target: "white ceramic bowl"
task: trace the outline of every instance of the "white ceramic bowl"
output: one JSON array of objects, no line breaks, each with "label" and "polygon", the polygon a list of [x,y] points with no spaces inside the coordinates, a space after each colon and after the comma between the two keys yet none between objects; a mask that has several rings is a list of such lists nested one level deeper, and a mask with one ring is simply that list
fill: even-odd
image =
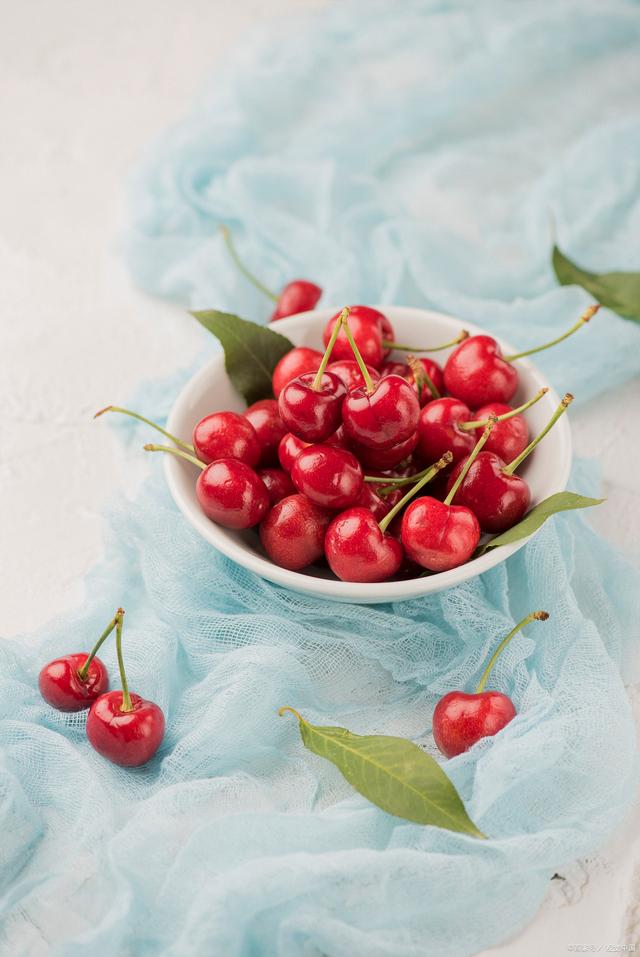
[{"label": "white ceramic bowl", "polygon": [[[263,553],[256,530],[233,531],[215,524],[202,513],[195,495],[196,468],[178,457],[166,455],[164,459],[165,474],[174,500],[185,517],[203,538],[232,560],[270,581],[297,591],[338,601],[376,603],[403,600],[449,588],[482,573],[504,561],[525,544],[525,540],[495,549],[453,570],[421,578],[372,584],[350,583],[337,580],[327,568],[310,568],[301,572],[293,572],[275,565]],[[167,426],[168,431],[187,441],[191,441],[192,430],[197,421],[210,412],[226,409],[244,411],[244,401],[234,390],[226,375],[223,356],[221,352],[188,382],[173,406]],[[564,415],[519,472],[530,483],[533,505],[565,488],[571,466],[571,441],[568,417]],[[464,326],[473,335],[486,331],[473,325],[430,310],[393,306],[379,306],[393,324],[398,341],[418,344],[447,341],[455,337]],[[306,345],[321,349],[323,326],[338,309],[324,308],[278,321],[277,330],[297,345]],[[519,405],[548,383],[530,361],[518,360],[520,384],[512,405]],[[526,413],[532,434],[539,432],[560,400],[553,389]],[[517,352],[513,346],[499,339],[505,354]],[[433,354],[439,362],[444,362],[447,352]]]}]

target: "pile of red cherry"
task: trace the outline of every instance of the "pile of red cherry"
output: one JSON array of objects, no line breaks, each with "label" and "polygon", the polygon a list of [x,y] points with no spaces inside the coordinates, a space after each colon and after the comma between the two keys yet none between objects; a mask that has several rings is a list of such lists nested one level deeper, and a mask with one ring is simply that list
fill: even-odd
[{"label": "pile of red cherry", "polygon": [[[42,697],[53,707],[62,712],[73,712],[90,708],[85,728],[88,740],[96,751],[113,763],[125,767],[136,767],[146,763],[155,755],[164,737],[165,723],[163,712],[157,704],[129,691],[122,653],[122,637],[124,610],[120,607],[90,653],[71,653],[52,660],[41,669],[39,676],[39,686]],[[122,686],[122,691],[108,691],[109,679],[105,664],[95,655],[115,628],[116,634],[116,648]]]},{"label": "pile of red cherry", "polygon": [[[598,307],[592,305],[572,328],[553,343],[506,357],[493,337],[463,333],[454,341],[420,349],[396,343],[390,320],[375,308],[355,305],[330,318],[323,332],[325,354],[308,347],[293,347],[275,366],[272,382],[274,398],[257,401],[242,414],[229,411],[212,412],[194,426],[193,445],[176,438],[144,418],[173,442],[173,446],[146,445],[146,449],[166,451],[183,456],[201,469],[195,488],[202,511],[212,520],[230,529],[257,527],[264,551],[276,565],[298,571],[325,559],[338,578],[352,582],[381,582],[392,577],[446,571],[467,562],[474,554],[482,533],[500,533],[521,521],[532,500],[527,482],[515,472],[569,405],[572,396],[566,395],[543,431],[532,442],[523,412],[543,396],[545,389],[515,410],[508,404],[518,388],[518,372],[514,360],[561,341],[590,319]],[[453,347],[443,368],[432,359],[408,355],[406,364],[390,358],[392,350],[432,352]],[[414,497],[430,481],[430,494]]]}]

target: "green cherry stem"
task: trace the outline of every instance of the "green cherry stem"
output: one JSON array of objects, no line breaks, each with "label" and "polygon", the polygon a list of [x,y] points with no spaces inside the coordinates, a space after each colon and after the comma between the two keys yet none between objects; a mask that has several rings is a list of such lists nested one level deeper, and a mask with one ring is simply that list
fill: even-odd
[{"label": "green cherry stem", "polygon": [[370,483],[377,483],[381,485],[388,485],[394,488],[414,483],[427,473],[433,467],[430,466],[410,476],[401,477],[383,476],[364,476],[364,481]]},{"label": "green cherry stem", "polygon": [[122,652],[122,635],[124,611],[120,609],[117,616],[116,631],[116,647],[118,663],[122,687],[122,702],[120,708],[120,712],[131,712],[133,708],[128,687]]},{"label": "green cherry stem", "polygon": [[172,447],[153,444],[145,444],[143,448],[147,451],[158,452],[167,452],[176,455],[197,466],[203,470],[207,467],[205,463],[202,462],[194,456],[182,450]]},{"label": "green cherry stem", "polygon": [[[497,416],[497,422],[505,421],[515,416],[524,412],[535,404],[549,391],[547,387],[544,387],[532,398],[520,406],[507,413]],[[488,423],[488,419],[458,423],[458,428],[468,432],[478,428],[485,427]]]},{"label": "green cherry stem", "polygon": [[428,469],[422,477],[389,512],[378,524],[381,531],[384,533],[391,522],[400,511],[415,495],[426,484],[441,470],[451,463],[453,456],[449,450],[433,465]]},{"label": "green cherry stem", "polygon": [[535,611],[527,616],[514,627],[509,633],[500,643],[491,657],[487,665],[475,690],[475,694],[480,694],[485,688],[489,675],[493,668],[497,659],[507,645],[515,635],[530,623],[535,620],[540,621],[545,621],[550,617],[548,612],[544,611]]},{"label": "green cherry stem", "polygon": [[349,343],[364,380],[367,394],[371,394],[374,390],[375,386],[355,341],[348,323],[348,312],[346,317],[341,321],[344,329],[345,335]]},{"label": "green cherry stem", "polygon": [[590,321],[600,308],[600,304],[595,304],[588,307],[577,322],[566,332],[557,338],[543,345],[518,353],[503,357],[505,361],[510,362],[540,352],[558,344],[569,337],[584,325]]},{"label": "green cherry stem", "polygon": [[524,449],[522,453],[502,470],[506,474],[513,474],[516,470],[547,434],[566,410],[573,400],[573,396],[569,393],[566,393],[545,427],[531,443]]},{"label": "green cherry stem", "polygon": [[469,337],[469,332],[463,329],[457,337],[450,341],[437,346],[425,347],[417,347],[410,345],[403,344],[392,341],[383,340],[382,344],[385,349],[391,349],[410,352],[435,352],[444,350],[456,346]]},{"label": "green cherry stem", "polygon": [[424,366],[413,354],[407,354],[407,363],[414,377],[418,392],[419,398],[423,388],[426,384],[435,400],[441,398],[440,394]]},{"label": "green cherry stem", "polygon": [[95,413],[94,419],[99,417],[108,412],[117,412],[129,416],[142,422],[148,425],[172,441],[178,446],[190,452],[194,452],[194,447],[190,444],[181,440],[164,429],[156,423],[133,411],[120,407],[111,405],[102,409]]},{"label": "green cherry stem", "polygon": [[318,369],[312,384],[312,390],[317,391],[320,389],[323,376],[330,359],[336,340],[341,330],[346,323],[346,319],[350,313],[349,307],[345,307],[342,311],[335,324],[320,365]]},{"label": "green cherry stem", "polygon": [[119,608],[107,627],[100,636],[86,660],[77,673],[81,681],[85,681],[88,675],[90,665],[95,656],[102,645],[116,627],[118,622],[119,616],[124,614],[123,608]]},{"label": "green cherry stem", "polygon": [[467,459],[465,464],[448,494],[444,500],[444,505],[450,506],[460,486],[466,477],[471,466],[487,441],[492,430],[497,421],[497,417],[492,416],[484,430],[482,435]]},{"label": "green cherry stem", "polygon": [[221,225],[220,229],[226,246],[229,253],[239,271],[245,276],[251,284],[266,296],[277,304],[279,297],[267,287],[250,272],[239,256],[235,247],[230,229],[225,225]]}]

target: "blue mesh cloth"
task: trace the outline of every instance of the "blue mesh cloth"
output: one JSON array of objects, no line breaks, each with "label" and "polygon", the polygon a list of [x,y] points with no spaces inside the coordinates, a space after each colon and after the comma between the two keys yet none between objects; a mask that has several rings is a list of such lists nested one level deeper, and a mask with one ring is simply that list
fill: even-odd
[{"label": "blue mesh cloth", "polygon": [[[0,954],[53,956],[198,957],[458,957],[502,940],[533,917],[555,872],[601,843],[625,814],[637,780],[633,723],[623,685],[640,611],[637,576],[577,513],[559,516],[508,562],[449,592],[388,606],[341,605],[300,596],[262,581],[219,555],[193,533],[173,506],[156,461],[141,495],[109,515],[105,558],[88,578],[86,608],[46,629],[36,643],[2,642],[0,655]],[[561,331],[589,299],[581,290],[556,287],[549,266],[548,207],[554,210],[565,245],[589,266],[630,268],[632,221],[637,209],[638,100],[631,83],[640,34],[640,11],[631,4],[370,3],[341,5],[249,41],[181,125],[155,147],[135,178],[128,255],[137,280],[149,290],[192,305],[219,306],[259,319],[269,307],[234,273],[215,233],[220,220],[236,227],[242,252],[274,287],[299,273],[324,283],[327,301],[389,301],[436,306],[480,322],[524,347]],[[430,718],[437,696],[454,687],[470,687],[497,640],[533,608],[547,608],[552,620],[525,630],[498,661],[493,683],[513,696],[519,715],[504,731],[445,765],[487,842],[391,818],[354,793],[333,767],[303,749],[294,722],[276,717],[279,705],[293,704],[311,721],[408,736],[434,753]],[[35,683],[43,660],[89,646],[119,602],[127,608],[126,648],[130,685],[165,708],[168,733],[157,758],[146,768],[124,771],[105,763],[85,742],[84,715],[62,715],[43,704]],[[638,329],[606,312],[581,336],[539,359],[558,387],[589,396],[631,373],[637,360]],[[181,381],[147,387],[145,410],[163,411]],[[596,469],[578,464],[570,487],[592,495],[598,488]],[[139,446],[142,432],[129,422],[121,433]],[[111,645],[102,657],[116,674]]]}]

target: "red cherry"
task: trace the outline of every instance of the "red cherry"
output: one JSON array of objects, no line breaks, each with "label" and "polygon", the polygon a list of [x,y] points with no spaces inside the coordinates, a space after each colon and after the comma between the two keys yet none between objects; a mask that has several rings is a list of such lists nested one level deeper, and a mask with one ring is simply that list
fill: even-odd
[{"label": "red cherry", "polygon": [[391,375],[380,380],[371,391],[366,388],[357,389],[348,394],[343,403],[342,412],[345,431],[350,438],[361,445],[374,449],[388,448],[410,438],[417,428],[420,411],[418,400],[415,392],[405,379]]},{"label": "red cherry", "polygon": [[222,411],[208,415],[198,422],[193,431],[193,444],[197,457],[207,464],[217,459],[224,458],[236,459],[252,467],[258,464],[261,454],[261,446],[253,426],[244,416],[230,411]]},{"label": "red cherry", "polygon": [[93,657],[84,679],[78,672],[90,656],[86,653],[75,653],[63,656],[50,662],[43,667],[39,675],[39,688],[43,698],[52,706],[60,711],[71,712],[89,707],[91,703],[108,689],[109,681],[106,667],[99,658]]},{"label": "red cherry", "polygon": [[270,503],[267,488],[255,471],[244,463],[234,459],[227,458],[218,460],[208,465],[199,475],[196,484],[196,496],[203,511],[208,518],[227,528],[241,529],[251,527],[259,523],[268,510]]},{"label": "red cherry", "polygon": [[383,486],[381,482],[380,486],[369,483],[364,483],[361,492],[356,504],[359,507],[365,508],[372,512],[377,522],[381,521],[400,498],[402,494],[401,490],[393,491],[383,498],[378,493],[377,489]]},{"label": "red cherry", "polygon": [[96,751],[113,763],[125,767],[135,767],[145,764],[155,755],[163,739],[165,727],[164,715],[159,706],[153,702],[144,699],[137,694],[131,693],[131,710],[122,711],[123,691],[111,691],[101,696],[92,704],[87,720],[86,729],[87,737]]},{"label": "red cherry", "polygon": [[280,417],[278,410],[278,402],[274,399],[265,399],[254,403],[245,410],[244,416],[254,428],[261,448],[260,465],[276,464],[278,460],[278,447],[281,440],[287,431]]},{"label": "red cherry", "polygon": [[[485,446],[485,452],[493,452],[506,462],[510,461],[519,455],[527,446],[529,439],[529,429],[526,420],[523,415],[519,414],[496,424]],[[480,407],[474,414],[474,420],[486,420],[491,415],[501,416],[513,411],[512,407],[504,403],[498,402],[493,402]],[[476,432],[476,437],[480,436],[482,430],[480,427]]]},{"label": "red cherry", "polygon": [[402,442],[384,449],[372,449],[357,443],[352,443],[352,450],[359,460],[364,468],[370,471],[380,472],[392,469],[409,457],[415,449],[418,443],[418,433],[415,432]]},{"label": "red cherry", "polygon": [[293,379],[305,373],[315,373],[319,368],[323,358],[322,353],[317,350],[306,347],[295,347],[283,356],[274,368],[272,379],[272,387],[276,400],[286,384]]},{"label": "red cherry", "polygon": [[329,564],[335,575],[343,581],[356,582],[382,582],[396,574],[401,565],[403,557],[402,547],[392,536],[382,532],[373,514],[368,508],[356,507],[343,512],[334,518],[327,530],[325,541],[325,553]]},{"label": "red cherry", "polygon": [[420,566],[435,572],[442,572],[456,567],[468,561],[478,545],[480,534],[480,527],[477,519],[471,510],[463,506],[447,505],[430,496],[424,496],[411,503],[407,508],[402,521],[402,542],[407,555]]},{"label": "red cherry", "polygon": [[270,559],[279,566],[294,571],[302,570],[324,556],[324,542],[326,530],[334,514],[316,505],[302,494],[287,496],[275,505],[260,525],[259,534],[262,545]]},{"label": "red cherry", "polygon": [[[365,385],[364,379],[357,362],[353,359],[342,359],[330,363],[327,367],[327,371],[337,375],[345,385],[347,392]],[[374,383],[378,381],[380,377],[379,373],[371,366],[367,367],[371,379]]]},{"label": "red cherry", "polygon": [[490,659],[473,694],[468,694],[461,691],[453,691],[445,695],[436,706],[433,717],[433,732],[436,743],[441,752],[450,758],[467,751],[481,738],[494,735],[504,728],[516,715],[516,710],[510,699],[500,692],[484,690],[490,674],[498,657],[513,638],[521,629],[533,621],[546,621],[550,615],[545,611],[536,611],[523,618],[499,644]]},{"label": "red cherry", "polygon": [[282,499],[290,495],[295,493],[295,488],[288,473],[282,469],[276,468],[266,468],[257,470],[257,473],[267,488],[271,505],[274,505]]},{"label": "red cherry", "polygon": [[[409,372],[407,379],[414,387],[418,393],[419,401],[421,406],[441,396],[444,391],[444,382],[443,371],[437,362],[426,357],[417,359],[412,357],[412,368]],[[416,380],[416,373],[421,385],[418,387]]]},{"label": "red cherry", "polygon": [[[482,451],[472,464],[456,495],[457,502],[473,511],[483,531],[496,533],[506,530],[519,522],[528,510],[531,500],[531,494],[527,482],[518,476],[505,473],[505,462],[493,452]],[[463,459],[454,467],[447,485],[448,492],[451,488],[465,465],[467,459]]]},{"label": "red cherry", "polygon": [[473,420],[469,407],[456,398],[445,397],[430,402],[421,410],[418,425],[418,437],[417,453],[424,462],[433,462],[448,450],[452,452],[454,462],[470,454],[476,442],[475,430],[464,431],[459,424]]},{"label": "red cherry", "polygon": [[[382,331],[380,321],[381,313],[368,307],[355,306],[350,309],[348,320],[350,329],[364,362],[368,365],[378,369],[382,363],[385,353],[382,343]],[[346,359],[350,361],[353,357],[352,348],[345,333],[344,329],[341,329],[336,339],[333,351],[334,360]],[[323,340],[326,347],[330,339],[342,313],[338,313],[328,321],[323,332]]]},{"label": "red cherry", "polygon": [[283,388],[278,399],[280,416],[288,430],[301,439],[311,442],[320,442],[335,432],[341,423],[341,406],[346,393],[345,386],[338,377],[330,373],[324,372],[318,385],[314,385],[318,374],[306,373],[292,380]]},{"label": "red cherry", "polygon": [[389,375],[398,375],[404,378],[408,379],[411,373],[408,365],[402,362],[393,360],[386,360],[382,365],[380,369],[380,377],[382,378]]},{"label": "red cherry", "polygon": [[349,450],[351,449],[351,443],[345,432],[343,425],[340,425],[336,431],[326,439],[325,439],[323,444]]},{"label": "red cherry", "polygon": [[363,482],[362,468],[353,454],[347,450],[320,444],[308,446],[300,452],[293,465],[291,476],[294,484],[300,493],[304,494],[313,502],[323,507],[333,509],[345,509],[356,502],[362,490]]},{"label": "red cherry", "polygon": [[294,280],[285,285],[280,294],[275,309],[270,318],[271,322],[314,309],[322,295],[322,288],[314,283],[307,280]]},{"label": "red cherry", "polygon": [[287,433],[282,439],[279,445],[278,452],[278,458],[283,469],[287,472],[291,472],[294,463],[297,456],[303,449],[308,447],[311,443],[305,442],[291,433]]},{"label": "red cherry", "polygon": [[510,698],[498,691],[487,691],[480,694],[468,694],[461,691],[452,691],[443,697],[436,706],[433,717],[433,731],[435,742],[439,749],[446,757],[451,758],[468,750],[481,738],[494,735],[504,728],[516,715],[516,710]]},{"label": "red cherry", "polygon": [[444,381],[447,391],[472,408],[477,408],[487,403],[496,401],[506,403],[514,396],[518,385],[518,373],[515,367],[503,358],[500,347],[494,338],[486,335],[478,335],[470,337],[457,346],[448,358],[444,368]]}]

